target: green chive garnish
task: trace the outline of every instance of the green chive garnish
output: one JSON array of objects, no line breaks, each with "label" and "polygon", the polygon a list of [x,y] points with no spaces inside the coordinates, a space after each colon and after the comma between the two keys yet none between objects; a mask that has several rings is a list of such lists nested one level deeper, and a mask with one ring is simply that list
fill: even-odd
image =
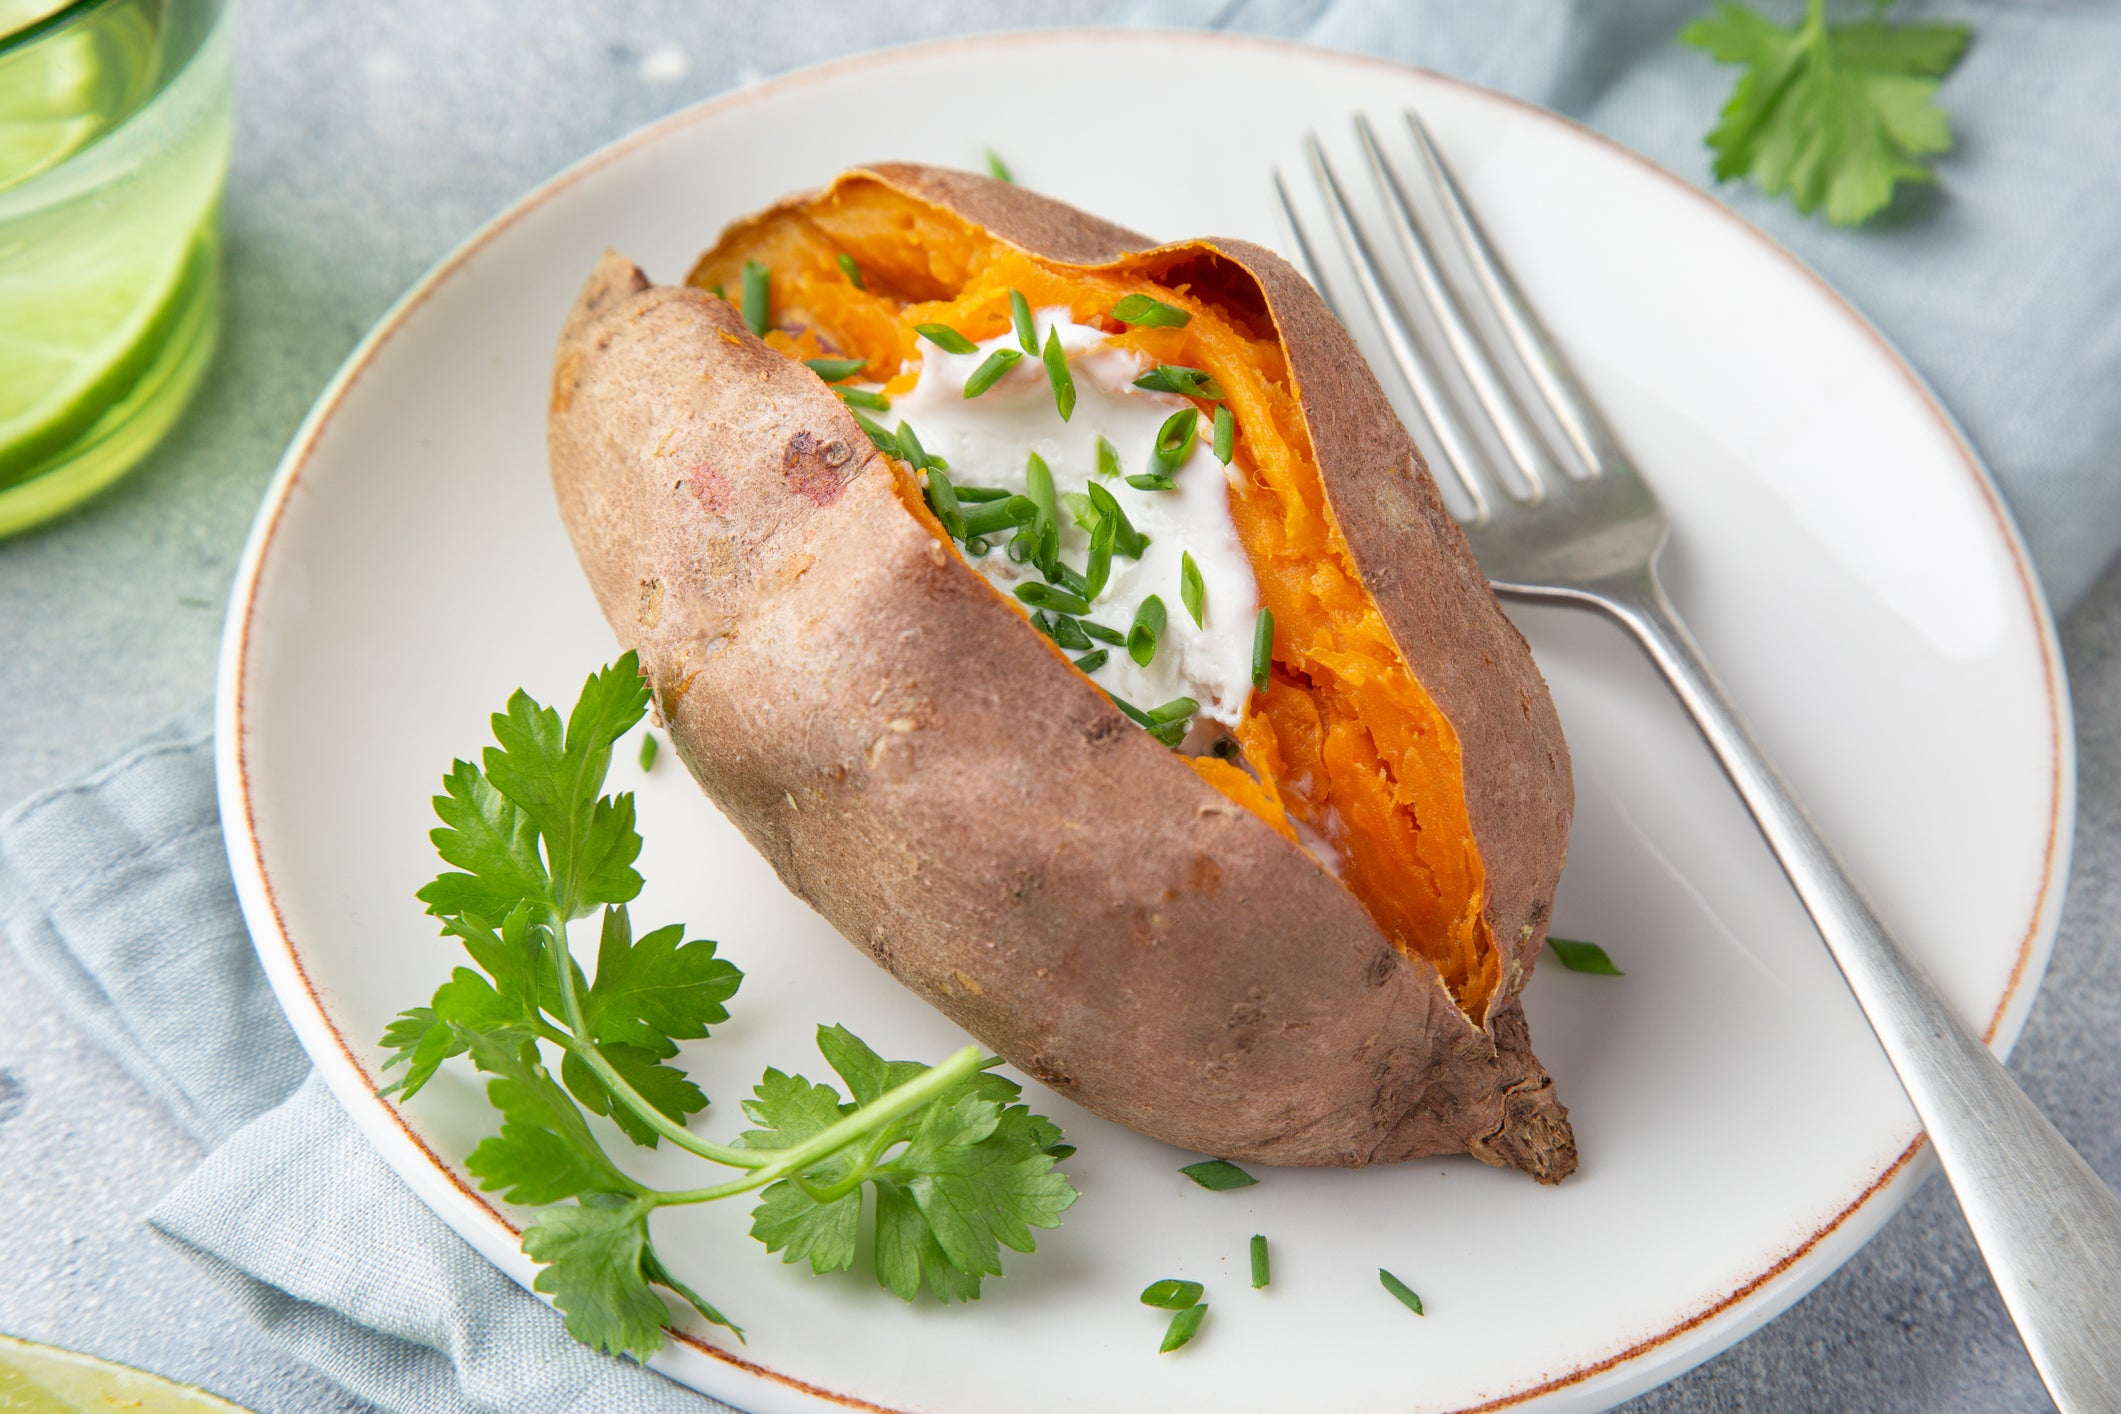
[{"label": "green chive garnish", "polygon": [[1094,601],[1101,595],[1108,581],[1117,527],[1116,518],[1097,515],[1093,507],[1092,514],[1094,518],[1085,573],[1085,597]]},{"label": "green chive garnish", "polygon": [[1146,716],[1151,723],[1160,726],[1175,722],[1182,722],[1199,709],[1197,701],[1189,697],[1179,697],[1146,712]]},{"label": "green chive garnish", "polygon": [[988,390],[1024,356],[1018,349],[997,349],[986,358],[966,381],[963,388],[963,397],[968,399],[976,397]]},{"label": "green chive garnish", "polygon": [[1131,720],[1146,728],[1154,725],[1145,713],[1117,695],[1107,692],[1107,696],[1121,712]]},{"label": "green chive garnish", "polygon": [[1049,329],[1042,356],[1049,381],[1052,387],[1057,409],[1063,422],[1069,421],[1076,402],[1076,392],[1065,354],[1058,337],[1058,328]]},{"label": "green chive garnish", "polygon": [[1087,635],[1094,639],[1118,646],[1125,646],[1125,635],[1116,630],[1090,620],[1079,620],[1080,626]]},{"label": "green chive garnish", "polygon": [[1036,535],[1027,528],[1019,531],[1011,537],[1006,546],[1006,554],[1012,562],[1021,564],[1030,562],[1037,553],[1038,543]]},{"label": "green chive garnish", "polygon": [[833,391],[846,404],[878,411],[888,411],[891,406],[889,398],[880,392],[848,387],[834,387]]},{"label": "green chive garnish", "polygon": [[983,536],[969,534],[963,542],[963,547],[966,554],[973,558],[979,558],[989,553],[992,547],[990,541]]},{"label": "green chive garnish", "polygon": [[1094,646],[1092,641],[1083,631],[1077,618],[1061,614],[1054,621],[1054,641],[1060,646],[1073,650],[1091,650]]},{"label": "green chive garnish", "polygon": [[1197,565],[1190,553],[1185,551],[1182,555],[1181,576],[1181,597],[1183,603],[1196,625],[1204,627],[1205,586]]},{"label": "green chive garnish", "polygon": [[1618,977],[1626,975],[1611,960],[1603,948],[1596,943],[1570,940],[1549,936],[1548,941],[1565,969],[1575,972]]},{"label": "green chive garnish", "polygon": [[1114,537],[1112,547],[1114,553],[1138,560],[1151,541],[1135,529],[1116,500],[1106,488],[1093,482],[1088,485],[1087,493],[1102,519],[1109,520],[1114,524]]},{"label": "green chive garnish", "polygon": [[1255,1185],[1259,1180],[1237,1166],[1224,1160],[1210,1160],[1183,1167],[1179,1171],[1204,1188],[1219,1192]]},{"label": "green chive garnish", "polygon": [[1218,401],[1225,396],[1218,383],[1202,370],[1184,366],[1159,364],[1136,379],[1132,385],[1143,390],[1166,392]]},{"label": "green chive garnish", "polygon": [[1159,469],[1167,473],[1175,472],[1192,454],[1197,440],[1198,410],[1188,407],[1172,414],[1161,426],[1152,448],[1152,458]]},{"label": "green chive garnish", "polygon": [[[1014,496],[1004,501],[980,500],[975,508],[965,512],[966,535],[989,535],[1030,523],[1036,512],[1035,506],[1026,497]],[[971,499],[966,493],[974,488],[958,488],[959,502]]]},{"label": "green chive garnish", "polygon": [[1215,411],[1213,427],[1213,453],[1219,462],[1227,467],[1234,456],[1234,418],[1226,404],[1219,404]]},{"label": "green chive garnish", "polygon": [[990,148],[984,152],[986,169],[989,175],[997,180],[1014,184],[1014,179],[1012,173],[1001,157]]},{"label": "green chive garnish", "polygon": [[1126,324],[1150,327],[1183,327],[1191,319],[1189,314],[1152,297],[1140,294],[1131,294],[1122,298],[1110,311],[1112,317]]},{"label": "green chive garnish", "polygon": [[953,327],[937,323],[924,323],[916,326],[915,332],[951,354],[962,355],[976,352],[976,345]]},{"label": "green chive garnish", "polygon": [[1252,658],[1252,680],[1256,691],[1265,692],[1271,667],[1274,633],[1274,620],[1271,611],[1263,607],[1259,612],[1255,625]]},{"label": "green chive garnish", "polygon": [[1096,476],[1108,479],[1119,475],[1121,468],[1118,452],[1111,442],[1100,433],[1096,438]]},{"label": "green chive garnish", "polygon": [[1040,351],[1029,303],[1021,292],[1012,288],[1009,293],[1012,318],[1015,334],[1025,355],[1037,358]]},{"label": "green chive garnish", "polygon": [[1166,609],[1159,596],[1153,594],[1146,597],[1138,608],[1127,641],[1128,654],[1140,667],[1147,667],[1155,656],[1160,636],[1166,623]]},{"label": "green chive garnish", "polygon": [[1242,748],[1234,738],[1223,736],[1215,741],[1211,749],[1212,754],[1218,758],[1227,761],[1236,761],[1242,757]]},{"label": "green chive garnish", "polygon": [[929,505],[953,539],[963,540],[966,534],[966,524],[952,487],[946,475],[939,469],[931,467],[926,470],[926,494]]},{"label": "green chive garnish", "polygon": [[843,252],[836,256],[838,266],[848,281],[858,290],[866,290],[864,278],[858,266],[851,256]]},{"label": "green chive garnish", "polygon": [[1044,611],[1035,611],[1030,616],[1030,620],[1035,629],[1050,639],[1054,639],[1055,633],[1053,621]]},{"label": "green chive garnish", "polygon": [[718,299],[726,301],[727,297],[723,283],[718,282],[713,284],[709,287],[709,291]]},{"label": "green chive garnish", "polygon": [[1012,493],[999,488],[991,488],[967,486],[956,487],[958,497],[961,502],[976,503],[1008,500]]},{"label": "green chive garnish", "polygon": [[1267,1242],[1263,1235],[1255,1234],[1250,1241],[1251,1283],[1254,1289],[1262,1289],[1270,1285],[1269,1260]]},{"label": "green chive garnish", "polygon": [[771,326],[769,269],[763,262],[747,260],[742,267],[742,313],[747,325],[756,336],[763,337]]},{"label": "green chive garnish", "polygon": [[907,459],[892,434],[857,410],[849,409],[850,413],[877,449],[903,460]]},{"label": "green chive garnish", "polygon": [[1081,615],[1088,612],[1089,605],[1078,596],[1051,585],[1035,582],[1027,582],[1016,587],[1014,594],[1019,601],[1035,608],[1043,608],[1070,615]]},{"label": "green chive garnish", "polygon": [[1387,1269],[1379,1268],[1379,1280],[1384,1288],[1416,1315],[1425,1314],[1421,1297]]},{"label": "green chive garnish", "polygon": [[1037,509],[1038,517],[1034,524],[1038,540],[1038,556],[1035,562],[1051,577],[1052,567],[1058,563],[1058,542],[1059,520],[1055,489],[1050,470],[1040,455],[1033,451],[1027,456],[1026,476],[1029,498]]},{"label": "green chive garnish", "polygon": [[901,420],[896,428],[895,437],[903,459],[914,465],[917,469],[942,464],[928,455],[914,431],[907,422]]},{"label": "green chive garnish", "polygon": [[1093,674],[1102,668],[1109,659],[1109,651],[1105,649],[1097,649],[1075,660],[1073,665],[1086,674]]},{"label": "green chive garnish", "polygon": [[656,760],[659,748],[658,739],[651,733],[644,733],[639,750],[639,767],[644,772],[651,770]]},{"label": "green chive garnish", "polygon": [[866,367],[866,361],[861,359],[816,358],[804,360],[806,366],[828,383],[837,383],[853,377]]},{"label": "green chive garnish", "polygon": [[1059,494],[1059,503],[1068,513],[1074,524],[1086,531],[1094,531],[1098,516],[1087,494],[1073,491]]},{"label": "green chive garnish", "polygon": [[1139,1298],[1141,1304],[1155,1308],[1170,1311],[1182,1310],[1197,1304],[1204,1292],[1202,1284],[1196,1281],[1167,1278],[1154,1282],[1142,1291]]},{"label": "green chive garnish", "polygon": [[1084,575],[1065,563],[1056,559],[1048,576],[1048,581],[1054,585],[1087,600],[1089,597],[1087,580]]},{"label": "green chive garnish", "polygon": [[1159,1349],[1159,1353],[1169,1353],[1182,1347],[1194,1337],[1203,1323],[1208,1307],[1205,1303],[1190,1306],[1174,1314]]}]

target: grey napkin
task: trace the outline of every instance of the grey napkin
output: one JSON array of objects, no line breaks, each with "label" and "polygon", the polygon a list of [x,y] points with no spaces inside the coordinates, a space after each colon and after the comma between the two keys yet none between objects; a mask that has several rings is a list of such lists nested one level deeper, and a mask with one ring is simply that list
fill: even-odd
[{"label": "grey napkin", "polygon": [[599,1357],[571,1341],[556,1314],[500,1273],[433,1214],[381,1160],[308,1065],[260,970],[234,896],[216,811],[210,723],[204,710],[186,716],[75,784],[35,797],[0,819],[0,927],[33,977],[213,1154],[149,1218],[280,1344],[373,1405],[404,1414],[594,1414],[598,1411],[707,1414],[727,1409],[630,1362]]}]

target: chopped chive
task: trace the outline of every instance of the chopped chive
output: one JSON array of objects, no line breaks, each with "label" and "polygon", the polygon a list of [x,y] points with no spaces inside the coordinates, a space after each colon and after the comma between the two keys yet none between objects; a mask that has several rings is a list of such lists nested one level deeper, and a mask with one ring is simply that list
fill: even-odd
[{"label": "chopped chive", "polygon": [[1242,756],[1242,748],[1234,738],[1223,736],[1215,741],[1211,749],[1213,756],[1226,761],[1236,761]]},{"label": "chopped chive", "polygon": [[1172,722],[1146,728],[1147,734],[1164,745],[1175,750],[1181,745],[1190,725],[1187,721]]},{"label": "chopped chive", "polygon": [[1117,526],[1116,518],[1096,514],[1093,505],[1092,514],[1094,518],[1085,573],[1085,597],[1094,602],[1102,593],[1108,582]]},{"label": "chopped chive", "polygon": [[989,148],[984,151],[985,164],[989,176],[1000,181],[1014,184],[1014,178],[1010,170],[1003,160],[993,149]]},{"label": "chopped chive", "polygon": [[917,435],[907,422],[901,420],[896,428],[895,435],[903,459],[920,468],[947,465],[926,452]]},{"label": "chopped chive", "polygon": [[1183,1167],[1179,1171],[1204,1188],[1220,1192],[1254,1185],[1259,1181],[1240,1167],[1223,1160],[1210,1160]]},{"label": "chopped chive", "polygon": [[906,459],[897,441],[892,434],[857,410],[849,409],[850,413],[877,449],[902,460]]},{"label": "chopped chive", "polygon": [[1040,350],[1030,307],[1027,298],[1019,291],[1013,288],[1008,292],[1014,331],[1024,354],[1031,357],[1039,357]]},{"label": "chopped chive", "polygon": [[1024,356],[1018,349],[997,349],[988,356],[967,379],[963,387],[963,397],[968,399],[976,397],[988,390]]},{"label": "chopped chive", "polygon": [[949,353],[957,355],[969,354],[976,351],[976,345],[957,330],[941,323],[925,323],[915,326],[915,332]]},{"label": "chopped chive", "polygon": [[1060,646],[1073,650],[1090,650],[1096,645],[1083,631],[1077,618],[1061,614],[1054,621],[1054,641]]},{"label": "chopped chive", "polygon": [[720,282],[716,282],[709,287],[709,292],[717,298],[726,301],[727,297],[725,291],[724,285]]},{"label": "chopped chive", "polygon": [[1055,489],[1050,470],[1041,456],[1034,451],[1027,456],[1026,477],[1029,498],[1037,509],[1037,518],[1033,523],[1036,532],[1038,553],[1035,562],[1050,578],[1058,559],[1058,543],[1059,521]]},{"label": "chopped chive", "polygon": [[659,740],[651,733],[644,733],[639,750],[639,767],[644,772],[651,770],[656,760],[659,748]]},{"label": "chopped chive", "polygon": [[1197,701],[1189,697],[1179,697],[1148,711],[1146,715],[1151,723],[1159,726],[1183,721],[1199,709]]},{"label": "chopped chive", "polygon": [[1182,327],[1189,322],[1190,314],[1147,295],[1130,294],[1118,301],[1110,312],[1112,317],[1126,324],[1150,327]]},{"label": "chopped chive", "polygon": [[1072,491],[1059,494],[1059,504],[1066,510],[1074,524],[1086,531],[1094,531],[1098,518],[1093,504],[1085,493]]},{"label": "chopped chive", "polygon": [[1196,562],[1189,552],[1184,552],[1182,556],[1181,575],[1181,595],[1182,601],[1196,625],[1204,627],[1205,586]]},{"label": "chopped chive", "polygon": [[1225,395],[1215,379],[1202,370],[1185,366],[1159,364],[1133,381],[1133,386],[1145,390],[1166,392],[1218,401]]},{"label": "chopped chive", "polygon": [[1044,1152],[1056,1161],[1063,1161],[1077,1152],[1077,1146],[1070,1144],[1062,1143],[1051,1146]]},{"label": "chopped chive", "polygon": [[1112,521],[1114,525],[1113,551],[1117,554],[1138,560],[1151,541],[1135,529],[1109,490],[1093,482],[1088,485],[1087,493],[1101,518]]},{"label": "chopped chive", "polygon": [[1251,1283],[1254,1289],[1262,1289],[1270,1285],[1269,1260],[1267,1242],[1263,1235],[1255,1234],[1250,1240],[1250,1253]]},{"label": "chopped chive", "polygon": [[1034,611],[1030,616],[1031,623],[1043,636],[1054,639],[1054,627],[1052,619],[1043,611]]},{"label": "chopped chive", "polygon": [[1380,1268],[1378,1273],[1380,1281],[1384,1288],[1417,1316],[1425,1314],[1421,1297],[1387,1269]]},{"label": "chopped chive", "polygon": [[1014,592],[1016,598],[1021,602],[1036,608],[1050,609],[1064,614],[1079,615],[1087,613],[1089,605],[1077,595],[1051,585],[1033,581],[1018,585]]},{"label": "chopped chive", "polygon": [[843,252],[837,255],[836,259],[839,268],[848,281],[858,290],[866,290],[864,278],[858,266],[851,256]]},{"label": "chopped chive", "polygon": [[1191,455],[1196,445],[1199,416],[1197,409],[1189,407],[1172,414],[1160,427],[1152,448],[1152,457],[1157,467],[1167,473],[1176,471]]},{"label": "chopped chive", "polygon": [[928,503],[952,538],[962,540],[966,534],[966,523],[950,482],[942,470],[930,466],[926,473],[926,492]]},{"label": "chopped chive", "polygon": [[833,358],[816,358],[803,360],[807,366],[827,383],[837,383],[853,377],[866,367],[866,361],[858,358],[837,359]]},{"label": "chopped chive", "polygon": [[1183,1310],[1197,1304],[1204,1292],[1204,1286],[1196,1281],[1166,1278],[1156,1281],[1142,1291],[1139,1298],[1142,1305],[1169,1311]]},{"label": "chopped chive", "polygon": [[1107,479],[1118,476],[1122,468],[1117,450],[1107,438],[1100,434],[1096,438],[1096,475]]},{"label": "chopped chive", "polygon": [[1078,621],[1080,626],[1087,635],[1094,639],[1118,646],[1125,646],[1125,635],[1116,630],[1090,620],[1083,619]]},{"label": "chopped chive", "polygon": [[1128,654],[1140,667],[1147,667],[1154,658],[1160,637],[1166,623],[1166,609],[1159,596],[1152,594],[1144,599],[1138,608],[1127,639]]},{"label": "chopped chive", "polygon": [[1054,585],[1087,600],[1091,597],[1088,592],[1088,585],[1085,576],[1057,558],[1048,577],[1048,581]]},{"label": "chopped chive", "polygon": [[[1026,498],[1018,496],[999,502],[989,500],[976,503],[976,508],[965,512],[966,535],[989,535],[1027,523],[1036,510]],[[962,488],[958,494],[961,502],[967,499]]]},{"label": "chopped chive", "polygon": [[992,547],[990,541],[983,536],[974,534],[969,534],[963,542],[963,547],[966,554],[973,558],[980,558],[989,553]]},{"label": "chopped chive", "polygon": [[1125,716],[1145,728],[1153,726],[1146,714],[1127,701],[1108,691],[1106,695]]},{"label": "chopped chive", "polygon": [[1208,1307],[1204,1302],[1175,1312],[1159,1348],[1159,1353],[1169,1353],[1183,1347],[1196,1335],[1204,1320]]},{"label": "chopped chive", "polygon": [[1061,419],[1065,422],[1069,420],[1076,402],[1076,392],[1065,354],[1058,337],[1058,328],[1050,328],[1042,356]]},{"label": "chopped chive", "polygon": [[960,502],[989,502],[1006,500],[1013,494],[1003,489],[967,486],[958,486],[956,490]]},{"label": "chopped chive", "polygon": [[1125,480],[1128,485],[1138,490],[1149,491],[1172,491],[1177,489],[1177,483],[1169,471],[1160,470],[1152,472],[1128,475]]},{"label": "chopped chive", "polygon": [[1274,620],[1271,611],[1263,607],[1256,618],[1252,657],[1252,681],[1256,691],[1265,692],[1271,666],[1274,635]]},{"label": "chopped chive", "polygon": [[1027,528],[1019,530],[1009,540],[1006,546],[1006,554],[1012,562],[1020,564],[1029,562],[1037,552],[1037,536]]},{"label": "chopped chive", "polygon": [[1549,936],[1548,941],[1565,969],[1575,972],[1617,977],[1626,975],[1611,960],[1603,948],[1595,943],[1558,938]]},{"label": "chopped chive", "polygon": [[1074,666],[1086,674],[1093,674],[1102,668],[1109,659],[1109,650],[1099,648],[1074,660]]},{"label": "chopped chive", "polygon": [[747,325],[756,336],[763,337],[771,326],[770,291],[769,269],[764,263],[747,259],[742,268],[742,313]]},{"label": "chopped chive", "polygon": [[1234,456],[1234,419],[1227,404],[1219,404],[1215,411],[1213,427],[1213,453],[1219,462],[1227,467]]},{"label": "chopped chive", "polygon": [[878,411],[889,411],[891,404],[889,398],[880,392],[854,388],[834,386],[833,390],[842,401],[846,404]]}]

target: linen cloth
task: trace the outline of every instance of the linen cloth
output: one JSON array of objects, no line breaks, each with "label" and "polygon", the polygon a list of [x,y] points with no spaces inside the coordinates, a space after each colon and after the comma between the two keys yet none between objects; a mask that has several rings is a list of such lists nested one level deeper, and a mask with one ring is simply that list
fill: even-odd
[{"label": "linen cloth", "polygon": [[[196,715],[73,786],[31,802],[0,824],[0,925],[25,967],[213,1156],[157,1210],[154,1221],[282,1345],[377,1407],[394,1410],[720,1409],[654,1375],[572,1347],[552,1314],[486,1265],[402,1187],[313,1080],[257,973],[221,860],[203,715]],[[1721,194],[1846,290],[1934,382],[1999,473],[2058,606],[2074,602],[2121,540],[2121,483],[2106,452],[2121,429],[2121,197],[2107,177],[2121,155],[2121,112],[2104,101],[2105,79],[2121,56],[2121,15],[2094,7],[1956,6],[1948,12],[1974,21],[1977,44],[1946,90],[1962,149],[1940,163],[1940,190],[1917,193],[1863,232],[1834,232],[1736,187]],[[1559,108],[1699,181],[1707,167],[1698,140],[1733,76],[1669,38],[1700,6],[1675,0],[1365,4],[1153,0],[1126,12],[1135,19],[1280,33],[1428,64]],[[1941,1186],[1932,1185],[1856,1265],[1766,1334],[1641,1404],[1648,1407],[2040,1408],[2042,1403]],[[2018,1064],[2038,1098],[2111,1180],[2117,1176],[2116,1004],[2111,950],[2092,925],[2118,903],[2121,593],[2110,579],[2083,633],[2102,692],[2078,698],[2085,736],[2077,882],[2052,974]],[[1843,1345],[1874,1350],[1873,1367],[1836,1368],[1834,1390],[1805,1383]]]}]

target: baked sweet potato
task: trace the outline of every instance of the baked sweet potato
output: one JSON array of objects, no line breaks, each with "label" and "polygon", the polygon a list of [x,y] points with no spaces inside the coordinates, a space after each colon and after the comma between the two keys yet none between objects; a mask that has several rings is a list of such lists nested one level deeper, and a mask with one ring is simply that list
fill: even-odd
[{"label": "baked sweet potato", "polygon": [[[1573,807],[1568,755],[1544,682],[1448,517],[1420,455],[1349,337],[1304,280],[1272,253],[1236,239],[1153,242],[1015,186],[958,172],[880,163],[732,225],[681,287],[660,287],[613,254],[590,277],[558,343],[548,442],[557,500],[595,593],[624,646],[637,649],[679,757],[792,888],[888,971],[1021,1069],[1098,1113],[1186,1149],[1267,1163],[1352,1166],[1462,1151],[1554,1183],[1576,1165],[1567,1112],[1530,1048],[1519,996],[1542,946]],[[835,353],[902,387],[919,356],[914,325],[940,320],[979,340],[1010,329],[1009,290],[1103,328],[1146,359],[1208,371],[1236,424],[1229,510],[1274,623],[1271,673],[1234,730],[1240,758],[1181,755],[1138,728],[970,564],[923,497],[920,469],[882,451],[802,357]],[[1122,327],[1108,312],[1133,293],[1188,313],[1183,327]],[[770,292],[773,328],[757,337],[738,306],[747,263]],[[1298,841],[1298,824],[1331,834],[1340,876]]]}]

